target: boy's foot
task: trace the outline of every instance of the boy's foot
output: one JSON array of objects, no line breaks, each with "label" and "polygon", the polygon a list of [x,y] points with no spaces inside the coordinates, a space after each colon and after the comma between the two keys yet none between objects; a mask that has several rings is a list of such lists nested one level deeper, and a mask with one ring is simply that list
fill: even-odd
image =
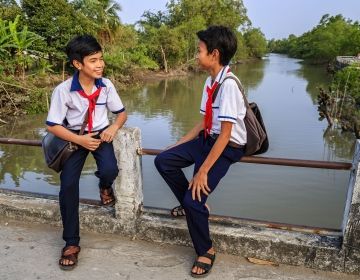
[{"label": "boy's foot", "polygon": [[184,208],[180,205],[175,207],[170,211],[171,216],[175,218],[177,217],[181,217],[186,215]]},{"label": "boy's foot", "polygon": [[77,264],[78,260],[78,255],[81,249],[80,246],[67,246],[62,249],[61,259],[60,257],[59,262],[59,267],[64,270],[71,270],[75,268]]},{"label": "boy's foot", "polygon": [[[175,218],[177,217],[181,217],[186,216],[186,214],[184,208],[180,205],[175,207],[170,211],[171,216]],[[210,213],[210,208],[206,203],[205,205],[207,208]]]},{"label": "boy's foot", "polygon": [[199,278],[206,277],[211,271],[213,265],[215,261],[215,252],[213,248],[211,248],[208,252],[203,255],[198,257],[196,261],[194,263],[191,272],[191,276],[195,278]]},{"label": "boy's foot", "polygon": [[100,196],[101,204],[104,206],[113,206],[115,203],[115,198],[114,193],[112,187],[108,187],[110,188],[100,188]]}]

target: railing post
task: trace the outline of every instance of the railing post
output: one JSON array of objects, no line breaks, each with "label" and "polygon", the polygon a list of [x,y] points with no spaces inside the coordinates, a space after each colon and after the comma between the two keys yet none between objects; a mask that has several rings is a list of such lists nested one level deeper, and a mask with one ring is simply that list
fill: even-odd
[{"label": "railing post", "polygon": [[344,272],[353,273],[360,273],[360,164],[359,166],[360,158],[360,140],[357,140],[355,149],[355,153],[353,159],[353,167],[351,171],[350,176],[347,199],[344,213],[343,226],[343,235],[344,237],[343,242],[342,249],[344,253]]},{"label": "railing post", "polygon": [[139,128],[122,128],[114,140],[114,149],[120,171],[115,183],[115,193],[117,201],[115,208],[116,219],[118,219],[123,231],[132,235],[135,232],[136,222],[143,203],[143,190],[141,166],[141,156],[136,152],[141,146],[141,133]]}]

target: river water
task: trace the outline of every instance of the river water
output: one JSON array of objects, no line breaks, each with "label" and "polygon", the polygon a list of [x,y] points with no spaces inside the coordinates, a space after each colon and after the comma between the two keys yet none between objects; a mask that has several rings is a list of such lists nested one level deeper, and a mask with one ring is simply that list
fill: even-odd
[{"label": "river water", "polygon": [[[351,161],[355,139],[352,135],[341,133],[338,129],[328,130],[326,120],[319,121],[316,103],[316,97],[319,87],[327,87],[331,79],[325,72],[324,67],[305,64],[301,61],[280,55],[271,54],[260,61],[233,66],[232,71],[242,80],[249,100],[257,102],[261,110],[269,136],[270,144],[269,151],[263,156],[302,159],[340,161]],[[233,165],[228,173],[208,200],[212,213],[230,216],[322,227],[340,228],[350,172],[329,170],[237,163]],[[119,93],[129,115],[127,126],[141,127],[143,148],[163,148],[173,143],[190,129],[201,117],[199,110],[202,89],[206,74],[197,74],[192,76],[149,83],[139,89],[133,89]],[[5,188],[51,194],[57,194],[59,190],[59,179],[57,174],[45,167],[41,148],[10,145],[0,145],[0,188]],[[144,205],[149,206],[171,208],[177,204],[172,194],[157,172],[153,164],[154,156],[143,156]],[[11,123],[0,127],[0,137],[7,137],[29,139],[40,139],[44,132],[44,123],[46,114],[34,116],[27,116],[16,119]],[[91,156],[87,160],[81,179],[80,196],[84,198],[98,198],[97,180],[93,173],[97,167]],[[193,171],[189,167],[185,172],[190,178]]]}]

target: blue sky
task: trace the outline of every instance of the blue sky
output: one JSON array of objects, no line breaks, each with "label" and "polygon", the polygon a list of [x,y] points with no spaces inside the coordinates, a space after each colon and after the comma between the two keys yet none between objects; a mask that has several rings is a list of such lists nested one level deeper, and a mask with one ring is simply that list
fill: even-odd
[{"label": "blue sky", "polygon": [[[244,4],[248,11],[247,13],[254,27],[259,27],[263,32],[267,39],[276,38],[278,39],[286,37],[290,34],[300,35],[309,30],[316,25],[324,14],[328,14],[332,15],[341,14],[347,18],[360,21],[360,0],[243,0]],[[165,6],[168,0],[118,0],[124,10],[120,13],[120,17],[123,23],[133,23],[139,20],[145,10],[150,10],[154,12],[161,10],[166,10]]]}]

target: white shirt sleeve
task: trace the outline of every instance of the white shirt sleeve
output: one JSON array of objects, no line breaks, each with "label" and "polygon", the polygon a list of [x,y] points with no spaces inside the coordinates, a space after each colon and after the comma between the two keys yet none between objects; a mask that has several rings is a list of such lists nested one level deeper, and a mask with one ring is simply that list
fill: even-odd
[{"label": "white shirt sleeve", "polygon": [[66,94],[71,94],[68,92],[66,92],[59,87],[56,87],[52,93],[50,109],[49,110],[46,122],[47,125],[51,126],[58,125],[62,125],[65,118],[68,110]]},{"label": "white shirt sleeve", "polygon": [[209,83],[210,78],[209,76],[205,82],[202,95],[200,110],[200,114],[205,115],[206,109],[207,96],[207,92],[206,90],[207,86]]},{"label": "white shirt sleeve", "polygon": [[112,113],[117,114],[122,112],[126,110],[125,109],[119,95],[118,94],[113,83],[109,80],[108,79],[106,84],[107,88],[107,107]]},{"label": "white shirt sleeve", "polygon": [[220,100],[218,120],[221,121],[226,121],[236,123],[238,119],[242,120],[245,116],[246,110],[243,97],[237,84],[234,80],[227,79],[223,84],[222,89],[220,95]]}]

